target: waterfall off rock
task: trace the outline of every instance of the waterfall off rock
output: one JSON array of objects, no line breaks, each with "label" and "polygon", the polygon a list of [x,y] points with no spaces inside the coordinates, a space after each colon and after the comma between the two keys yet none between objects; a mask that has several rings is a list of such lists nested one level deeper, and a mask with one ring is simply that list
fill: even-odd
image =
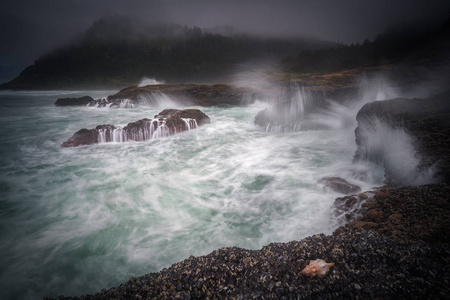
[{"label": "waterfall off rock", "polygon": [[65,147],[73,147],[98,143],[138,141],[143,141],[167,137],[174,134],[185,131],[189,131],[197,128],[198,126],[209,122],[209,117],[198,109],[188,109],[184,110],[166,109],[161,112],[152,119],[144,119],[130,123],[124,127],[112,125],[99,125],[93,129],[82,129],[75,134],[60,146]]}]

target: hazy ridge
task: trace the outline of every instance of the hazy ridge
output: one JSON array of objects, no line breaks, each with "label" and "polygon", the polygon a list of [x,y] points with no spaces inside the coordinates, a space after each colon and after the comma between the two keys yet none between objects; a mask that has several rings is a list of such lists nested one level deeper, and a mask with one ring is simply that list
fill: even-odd
[{"label": "hazy ridge", "polygon": [[120,87],[134,84],[144,77],[151,77],[168,82],[203,82],[222,81],[232,74],[240,64],[256,60],[278,60],[283,57],[294,54],[301,50],[310,50],[328,47],[334,47],[338,44],[311,38],[270,38],[237,33],[230,27],[219,27],[208,30],[178,25],[144,24],[137,20],[122,16],[111,16],[97,21],[72,43],[52,51],[38,58],[33,65],[26,68],[20,75],[10,82],[1,86],[2,88],[25,89]]}]

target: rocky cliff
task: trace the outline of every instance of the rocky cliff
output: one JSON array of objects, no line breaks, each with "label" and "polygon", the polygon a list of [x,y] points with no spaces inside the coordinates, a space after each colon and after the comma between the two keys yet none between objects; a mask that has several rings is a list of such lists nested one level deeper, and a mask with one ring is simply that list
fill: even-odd
[{"label": "rocky cliff", "polygon": [[430,182],[450,182],[450,91],[424,99],[406,99],[402,98],[383,101],[377,101],[366,104],[357,114],[358,126],[355,131],[357,150],[354,157],[354,161],[367,160],[385,165],[386,184],[394,186],[400,186],[408,183],[411,178],[408,174],[408,170],[399,165],[415,164],[414,170],[409,168],[409,172],[417,172],[418,176],[429,176]]}]

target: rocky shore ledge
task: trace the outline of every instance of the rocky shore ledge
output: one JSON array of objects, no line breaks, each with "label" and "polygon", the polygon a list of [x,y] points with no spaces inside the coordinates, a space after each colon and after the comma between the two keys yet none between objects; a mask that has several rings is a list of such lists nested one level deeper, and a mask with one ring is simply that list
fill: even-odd
[{"label": "rocky shore ledge", "polygon": [[[364,206],[361,218],[337,229],[331,236],[320,234],[287,243],[273,243],[254,251],[234,247],[219,249],[205,256],[191,257],[159,272],[131,278],[125,283],[108,290],[104,289],[97,294],[66,298],[61,296],[55,299],[407,299],[448,299],[450,292],[449,204],[450,187],[447,183],[414,187],[410,186],[399,189],[383,189],[376,191],[373,199]],[[336,264],[325,278],[310,278],[300,275],[301,270],[311,261],[319,258]]]},{"label": "rocky shore ledge", "polygon": [[[214,106],[239,106],[253,103],[257,98],[262,99],[271,98],[282,95],[289,95],[292,91],[292,84],[284,84],[280,83],[271,89],[264,90],[256,90],[249,87],[241,87],[228,84],[215,84],[211,85],[201,84],[161,84],[142,86],[132,86],[125,88],[114,94],[104,98],[94,99],[89,96],[74,98],[60,98],[55,101],[55,106],[82,106],[120,108],[129,108],[141,105],[154,106],[164,106],[170,103],[181,106],[201,106],[205,107]],[[341,87],[307,86],[299,85],[308,93],[318,99],[318,103],[329,97],[336,99],[341,99],[357,93],[357,89],[353,86],[347,87]],[[285,103],[281,103],[276,111],[283,111],[290,108],[285,106]]]},{"label": "rocky shore ledge", "polygon": [[117,93],[109,96],[105,99],[100,99],[95,101],[90,105],[108,105],[111,107],[121,107],[125,101],[129,105],[137,105],[143,102],[149,104],[156,104],[158,100],[158,96],[168,97],[174,101],[184,105],[206,106],[225,105],[241,105],[243,96],[250,93],[250,89],[240,88],[225,84],[204,85],[196,84],[160,84],[156,85],[149,85],[141,87],[135,86],[128,87],[121,90]]}]

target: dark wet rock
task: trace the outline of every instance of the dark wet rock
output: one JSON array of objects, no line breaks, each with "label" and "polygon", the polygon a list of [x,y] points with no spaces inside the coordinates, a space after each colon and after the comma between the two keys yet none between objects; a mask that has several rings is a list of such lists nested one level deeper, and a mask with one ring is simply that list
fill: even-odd
[{"label": "dark wet rock", "polygon": [[325,177],[319,180],[319,182],[323,184],[328,188],[332,189],[333,191],[347,195],[349,194],[353,194],[358,192],[362,190],[361,189],[360,187],[356,185],[351,183],[344,179],[339,177]]},{"label": "dark wet rock", "polygon": [[192,119],[196,120],[197,125],[200,126],[206,124],[210,122],[210,118],[206,114],[201,111],[197,109],[186,109],[182,110],[172,109],[165,109],[158,114],[155,118],[162,117],[166,118],[166,122],[167,126],[171,128],[171,127],[179,129],[179,131],[183,131],[184,126],[185,122],[182,119]]},{"label": "dark wet rock", "polygon": [[85,145],[93,144],[98,142],[99,131],[101,130],[105,130],[109,132],[113,131],[116,127],[113,125],[98,125],[96,128],[92,129],[82,129],[77,132],[60,146],[65,147],[75,147]]},{"label": "dark wet rock", "polygon": [[74,98],[58,98],[55,103],[55,106],[85,106],[95,100],[92,97],[88,96],[82,96],[84,97]]},{"label": "dark wet rock", "polygon": [[332,209],[333,209],[334,216],[338,221],[339,225],[343,225],[351,221],[353,221],[357,218],[361,216],[362,212],[362,204],[369,199],[372,199],[374,195],[372,192],[364,192],[366,193],[361,193],[354,195],[349,195],[342,197],[336,198],[333,205]]},{"label": "dark wet rock", "polygon": [[158,96],[163,95],[169,97],[173,101],[177,102],[183,105],[213,106],[222,105],[242,105],[242,100],[245,95],[251,94],[249,89],[235,87],[230,85],[222,84],[207,85],[191,84],[160,84],[156,85],[150,85],[141,87],[135,86],[128,87],[121,90],[117,93],[109,96],[105,99],[98,99],[90,103],[91,106],[130,107],[144,103],[151,105],[159,104]]},{"label": "dark wet rock", "polygon": [[76,147],[82,145],[87,145],[95,143],[98,139],[98,131],[94,129],[87,129],[83,128],[77,132],[60,146],[65,147]]},{"label": "dark wet rock", "polygon": [[[355,131],[357,150],[354,157],[355,161],[364,160],[376,162],[385,165],[386,184],[394,186],[408,185],[408,181],[401,177],[405,174],[397,171],[387,159],[390,155],[387,145],[392,139],[383,140],[386,130],[401,129],[412,137],[414,149],[419,160],[416,170],[421,174],[434,173],[434,182],[450,182],[450,132],[450,91],[425,99],[397,99],[371,102],[362,107],[357,116],[358,126]],[[381,141],[378,147],[369,146],[373,144],[377,144],[376,139]]]},{"label": "dark wet rock", "polygon": [[187,109],[183,110],[171,109],[167,109],[162,111],[152,119],[147,118],[129,123],[123,128],[112,125],[100,125],[93,129],[82,129],[76,133],[60,146],[65,147],[73,147],[93,144],[101,142],[109,142],[116,141],[120,142],[127,141],[142,141],[166,136],[193,129],[210,122],[209,117],[198,109]]},{"label": "dark wet rock", "polygon": [[408,186],[396,189],[390,188],[382,188],[373,192],[374,196],[361,205],[361,211],[362,216],[355,221],[346,225],[351,228],[374,230],[392,239],[401,241],[414,239],[434,243],[441,242],[450,243],[450,185],[446,184],[429,184],[431,185],[413,186]]}]

